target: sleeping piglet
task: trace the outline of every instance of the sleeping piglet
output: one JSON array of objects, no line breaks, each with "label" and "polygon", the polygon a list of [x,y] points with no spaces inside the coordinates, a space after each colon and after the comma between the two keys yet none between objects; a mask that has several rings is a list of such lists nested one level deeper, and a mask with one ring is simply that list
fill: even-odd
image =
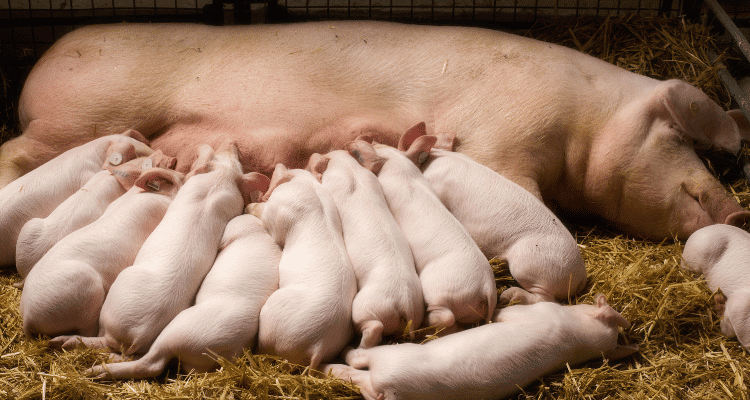
[{"label": "sleeping piglet", "polygon": [[27,275],[21,295],[20,308],[24,330],[27,335],[40,334],[51,336],[74,333],[89,336],[97,335],[98,331],[100,310],[111,285],[121,271],[131,265],[143,243],[159,223],[184,180],[184,175],[175,171],[161,168],[152,168],[144,171],[125,194],[113,201],[96,221],[69,234],[52,247]]},{"label": "sleeping piglet", "polygon": [[637,351],[637,346],[621,346],[617,344],[618,328],[630,326],[623,317],[608,305],[605,298],[600,295],[595,306],[584,304],[566,306],[551,302],[542,302],[531,305],[516,305],[496,310],[491,323],[419,344],[407,343],[352,350],[346,353],[346,365],[326,365],[324,371],[342,379],[357,384],[366,400],[439,400],[500,399],[510,396],[538,378],[570,365],[578,364],[602,356],[609,359],[624,357]]},{"label": "sleeping piglet", "polygon": [[108,165],[116,166],[141,156],[149,156],[153,151],[146,145],[146,140],[138,131],[128,130],[124,134],[103,137],[66,151],[38,168],[0,189],[0,238],[0,267],[12,266],[16,260],[16,246],[19,233],[26,222],[34,218],[45,218],[61,203],[76,192],[95,174]]},{"label": "sleeping piglet", "polygon": [[743,346],[750,351],[750,233],[738,227],[722,224],[715,224],[699,229],[691,235],[685,244],[682,256],[682,268],[702,273],[712,291],[720,289],[725,298],[720,300],[718,306],[723,309],[723,318],[720,323],[722,331],[730,337],[736,337]]},{"label": "sleeping piglet", "polygon": [[165,155],[159,150],[146,157],[140,157],[117,166],[107,165],[89,179],[83,187],[69,197],[59,205],[45,218],[35,218],[30,220],[24,225],[19,234],[16,249],[16,267],[20,276],[24,278],[33,267],[52,246],[70,233],[93,222],[101,216],[109,204],[129,190],[140,176],[142,170],[153,168],[173,168],[177,159]]},{"label": "sleeping piglet", "polygon": [[[426,162],[421,167],[424,176],[444,205],[467,230],[487,258],[498,258],[508,262],[510,273],[524,289],[513,287],[502,293],[500,299],[504,304],[518,299],[525,304],[541,301],[565,301],[583,289],[586,283],[586,269],[575,239],[560,221],[537,197],[503,176],[463,154],[433,148]],[[425,133],[425,126],[423,122],[415,127],[418,135]]]},{"label": "sleeping piglet", "polygon": [[107,379],[139,379],[159,375],[172,358],[178,358],[183,372],[205,373],[219,366],[214,357],[219,356],[231,360],[242,355],[244,348],[253,348],[256,341],[260,309],[268,298],[278,287],[278,266],[281,255],[281,250],[256,217],[244,214],[233,218],[226,227],[215,262],[200,286],[193,306],[181,312],[165,327],[146,354],[138,360],[95,366],[86,374]]},{"label": "sleeping piglet", "polygon": [[361,166],[346,150],[335,150],[323,156],[315,152],[310,159],[308,167],[314,174],[322,174],[322,186],[331,196],[338,210],[342,226],[344,242],[358,282],[358,291],[352,304],[352,316],[355,329],[362,337],[360,347],[367,348],[377,345],[384,335],[391,335],[416,329],[421,325],[424,312],[424,303],[421,285],[414,263],[414,259],[407,240],[390,211],[377,178],[371,171]]},{"label": "sleeping piglet", "polygon": [[237,147],[232,144],[215,153],[209,145],[201,146],[198,158],[193,164],[184,184],[175,197],[160,223],[144,243],[131,266],[124,269],[112,285],[102,306],[99,322],[99,337],[59,337],[50,342],[64,347],[75,346],[79,340],[88,347],[108,348],[125,356],[146,352],[159,334],[178,313],[192,305],[199,286],[215,261],[224,230],[231,219],[241,214],[252,192],[262,186],[261,174],[253,172],[243,176]]},{"label": "sleeping piglet", "polygon": [[440,326],[445,334],[458,329],[457,323],[468,324],[489,320],[497,302],[497,291],[492,270],[488,261],[466,230],[446,208],[432,190],[417,166],[423,162],[437,138],[433,136],[417,135],[414,126],[402,134],[398,149],[380,144],[373,146],[365,140],[355,140],[347,145],[348,150],[359,162],[377,175],[389,208],[408,241],[413,254],[427,308],[426,323],[430,326]]},{"label": "sleeping piglet", "polygon": [[278,164],[273,174],[270,187],[264,196],[267,201],[252,208],[252,214],[260,216],[266,228],[283,250],[279,266],[279,289],[270,296],[260,312],[258,340],[258,353],[281,356],[293,363],[309,366],[314,369],[337,355],[353,337],[352,316],[352,304],[357,288],[356,278],[344,244],[340,219],[335,204],[311,172],[300,169],[289,170],[282,164]]}]

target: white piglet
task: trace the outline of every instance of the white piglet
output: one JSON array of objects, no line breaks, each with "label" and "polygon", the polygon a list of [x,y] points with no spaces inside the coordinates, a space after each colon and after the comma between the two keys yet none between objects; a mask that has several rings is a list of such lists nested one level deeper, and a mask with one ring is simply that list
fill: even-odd
[{"label": "white piglet", "polygon": [[236,146],[231,145],[228,150],[216,152],[208,145],[201,147],[199,155],[161,222],[144,243],[132,266],[123,270],[112,285],[101,310],[99,337],[76,337],[64,336],[53,339],[52,344],[65,347],[74,346],[80,341],[88,347],[108,348],[125,356],[145,353],[159,334],[178,313],[192,305],[200,284],[214,262],[225,227],[231,219],[241,214],[251,192],[258,190],[261,175],[253,172],[243,176]]},{"label": "white piglet", "polygon": [[723,318],[720,323],[722,331],[730,337],[736,337],[743,346],[750,351],[750,233],[738,227],[722,224],[715,224],[699,229],[691,235],[685,244],[682,256],[682,268],[703,273],[709,287],[713,291],[720,289],[725,298],[719,298],[717,304],[723,313]]},{"label": "white piglet", "polygon": [[269,190],[264,197],[267,201],[254,207],[252,213],[260,216],[266,228],[283,250],[279,266],[279,289],[271,295],[261,310],[259,324],[258,353],[281,356],[294,363],[309,366],[313,369],[335,357],[353,337],[352,316],[352,303],[357,290],[356,278],[345,248],[339,216],[334,202],[323,189],[321,183],[308,171],[300,169],[289,170],[279,163],[273,174]]},{"label": "white piglet", "polygon": [[619,327],[628,328],[629,323],[606,303],[606,298],[599,296],[596,305],[565,306],[551,302],[543,302],[532,305],[516,305],[497,310],[491,323],[419,344],[407,343],[352,350],[346,354],[347,365],[327,365],[323,371],[359,385],[366,400],[478,400],[501,399],[516,393],[538,378],[570,365],[575,365],[602,356],[609,359],[621,358],[637,351],[638,346],[622,346],[617,343]]},{"label": "white piglet", "polygon": [[20,276],[24,278],[33,267],[51,247],[70,233],[93,222],[101,216],[109,204],[129,190],[140,176],[142,170],[155,167],[164,168],[172,168],[176,162],[175,158],[166,156],[159,150],[146,157],[140,157],[118,166],[107,165],[87,181],[85,185],[59,205],[45,218],[35,218],[28,221],[21,230],[18,236],[16,251],[16,267]]},{"label": "white piglet", "polygon": [[[541,301],[564,301],[581,291],[586,283],[586,268],[576,241],[564,225],[536,196],[487,167],[462,154],[434,148],[421,168],[424,176],[444,205],[467,230],[486,257],[502,259],[508,262],[510,273],[523,288],[512,287],[501,294],[500,299],[504,304],[518,299],[525,304]],[[417,124],[416,130],[425,133],[425,124]]]},{"label": "white piglet", "polygon": [[27,275],[21,296],[20,311],[26,336],[41,334],[51,336],[74,333],[86,336],[96,335],[99,331],[99,314],[106,295],[119,273],[133,263],[143,243],[160,222],[184,179],[183,174],[162,168],[152,168],[143,172],[130,190],[110,204],[101,217],[92,223],[68,235],[50,249]]},{"label": "white piglet", "polygon": [[245,348],[253,348],[256,341],[260,310],[267,299],[278,287],[278,266],[281,255],[280,248],[255,216],[244,214],[233,218],[226,227],[215,262],[203,281],[195,298],[195,305],[181,312],[165,327],[147,353],[137,360],[103,365],[92,368],[87,374],[108,379],[137,379],[156,376],[161,373],[171,359],[178,358],[183,372],[203,373],[218,367],[216,356],[231,360],[242,355]]},{"label": "white piglet", "polygon": [[323,156],[316,153],[311,157],[308,167],[313,173],[322,174],[322,185],[334,200],[341,219],[344,242],[357,278],[358,290],[352,305],[352,316],[355,329],[362,337],[360,347],[369,348],[381,342],[382,336],[412,331],[421,325],[424,312],[424,303],[420,281],[414,263],[414,259],[407,240],[388,208],[380,183],[374,174],[360,165],[346,150],[335,150]]},{"label": "white piglet", "polygon": [[0,189],[0,238],[0,267],[12,266],[16,260],[16,247],[18,236],[24,224],[33,218],[45,218],[61,203],[76,192],[96,173],[108,165],[116,166],[141,156],[146,156],[154,152],[145,144],[146,140],[138,131],[129,130],[123,134],[103,137],[66,151],[38,168]]},{"label": "white piglet", "polygon": [[497,302],[497,292],[493,272],[488,261],[466,230],[446,208],[432,190],[417,166],[424,162],[437,137],[415,134],[415,129],[411,128],[402,135],[398,149],[389,146],[377,144],[373,146],[363,140],[355,140],[347,145],[350,152],[358,161],[376,174],[381,185],[390,210],[409,242],[420,279],[427,311],[425,319],[428,325],[442,327],[447,334],[458,329],[457,324],[470,324],[490,319]]}]

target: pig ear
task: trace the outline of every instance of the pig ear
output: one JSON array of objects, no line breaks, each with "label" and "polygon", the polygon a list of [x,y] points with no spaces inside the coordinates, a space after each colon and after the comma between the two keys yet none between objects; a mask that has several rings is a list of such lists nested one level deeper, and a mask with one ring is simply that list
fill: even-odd
[{"label": "pig ear", "polygon": [[245,213],[248,214],[255,216],[257,218],[261,219],[266,203],[252,202],[245,207]]},{"label": "pig ear", "polygon": [[411,145],[405,153],[408,158],[418,167],[420,167],[426,161],[429,156],[431,148],[433,147],[437,140],[436,136],[428,135],[430,136],[422,136],[416,139]]},{"label": "pig ear", "polygon": [[455,132],[441,132],[435,134],[437,140],[433,148],[438,149],[449,151],[453,151],[455,143]]},{"label": "pig ear", "polygon": [[616,311],[610,306],[608,304],[604,295],[598,294],[596,297],[596,302],[599,309],[597,315],[594,317],[602,321],[609,326],[614,326],[621,327],[625,329],[630,328],[630,323],[620,314]]},{"label": "pig ear", "polygon": [[603,357],[609,360],[615,360],[623,358],[631,355],[639,351],[639,347],[638,344],[624,345],[618,345],[614,349],[607,351],[603,353]]},{"label": "pig ear", "polygon": [[287,167],[280,163],[276,165],[273,175],[270,180],[268,189],[265,194],[261,197],[261,201],[265,202],[269,199],[272,193],[278,186],[291,180],[292,177]]},{"label": "pig ear", "polygon": [[750,122],[743,112],[740,110],[730,110],[726,112],[736,123],[740,133],[740,135],[745,141],[750,141]]},{"label": "pig ear", "polygon": [[307,165],[306,169],[311,172],[318,181],[322,181],[322,176],[326,169],[330,160],[329,158],[325,156],[318,153],[314,153],[310,158]]},{"label": "pig ear", "polygon": [[205,144],[200,147],[198,151],[198,155],[196,159],[191,166],[190,172],[187,174],[186,179],[198,174],[206,173],[210,171],[210,162],[214,157],[215,153],[213,149],[210,145]]},{"label": "pig ear", "polygon": [[386,160],[378,155],[377,154],[373,146],[368,142],[360,140],[356,140],[351,142],[347,143],[346,148],[349,153],[356,159],[359,164],[371,171],[376,175],[379,173]]},{"label": "pig ear", "polygon": [[133,165],[129,163],[127,163],[116,167],[108,166],[105,167],[113,176],[118,182],[126,191],[133,187],[135,183],[141,175],[142,171],[141,167],[137,165]]},{"label": "pig ear", "polygon": [[161,150],[157,150],[147,158],[142,165],[142,169],[149,169],[153,167],[172,169],[176,166],[177,158],[165,155]]},{"label": "pig ear", "polygon": [[138,179],[136,180],[134,185],[148,192],[158,193],[174,197],[181,186],[185,178],[181,173],[171,170],[160,168],[154,168],[143,171]]},{"label": "pig ear", "polygon": [[122,133],[122,135],[130,137],[139,141],[149,146],[149,142],[147,138],[138,131],[134,129],[128,129]]},{"label": "pig ear", "polygon": [[364,141],[364,142],[372,144],[373,143],[373,139],[371,135],[360,135],[355,138],[355,141]]},{"label": "pig ear", "polygon": [[264,193],[269,189],[270,180],[267,176],[256,172],[252,172],[242,175],[240,185],[239,183],[240,190],[243,196],[244,204],[251,204],[254,199],[256,203],[263,192]]},{"label": "pig ear", "polygon": [[136,147],[131,143],[119,141],[120,142],[112,142],[108,148],[106,154],[106,159],[102,167],[103,170],[109,166],[116,167],[137,158]]},{"label": "pig ear", "polygon": [[412,144],[416,139],[422,136],[426,135],[426,126],[425,122],[420,122],[405,131],[400,137],[398,145],[398,149],[402,151],[406,151]]}]

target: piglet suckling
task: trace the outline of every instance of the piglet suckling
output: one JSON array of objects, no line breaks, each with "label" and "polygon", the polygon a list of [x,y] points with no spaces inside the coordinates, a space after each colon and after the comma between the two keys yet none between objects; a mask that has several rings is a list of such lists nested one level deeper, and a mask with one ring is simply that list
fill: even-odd
[{"label": "piglet suckling", "polygon": [[[584,288],[586,281],[586,269],[575,239],[557,217],[536,196],[487,167],[474,161],[464,154],[437,149],[432,149],[426,161],[421,167],[424,176],[444,205],[467,230],[486,257],[507,260],[511,274],[523,288],[513,287],[501,294],[500,299],[505,303],[516,300],[526,304],[538,301],[566,301]],[[424,132],[424,123],[417,127]]]},{"label": "piglet suckling", "polygon": [[243,175],[237,148],[233,144],[215,153],[210,146],[203,146],[186,179],[160,223],[144,243],[131,266],[123,270],[112,285],[101,310],[98,337],[59,337],[53,343],[74,347],[78,341],[89,347],[108,348],[125,356],[145,353],[162,330],[181,311],[191,306],[202,281],[214,263],[225,227],[231,219],[241,214],[252,191],[263,190],[268,178],[254,172]]},{"label": "piglet suckling", "polygon": [[420,344],[407,343],[379,346],[369,349],[353,349],[346,353],[346,365],[326,365],[323,371],[358,385],[366,400],[438,400],[501,399],[516,393],[538,378],[570,365],[575,365],[600,357],[615,359],[637,352],[638,346],[622,346],[617,343],[619,327],[627,328],[629,324],[622,316],[609,306],[603,296],[598,296],[596,305],[583,304],[566,306],[551,302],[542,302],[531,305],[515,305],[495,311],[493,322]]},{"label": "piglet suckling", "polygon": [[140,176],[143,170],[153,168],[172,168],[176,160],[172,157],[166,156],[160,151],[156,151],[147,157],[140,157],[117,166],[107,164],[103,169],[92,176],[81,189],[77,191],[60,204],[45,218],[33,218],[24,225],[18,236],[16,248],[16,267],[20,276],[24,278],[33,267],[51,247],[70,233],[93,222],[102,215],[109,204],[129,190]]},{"label": "piglet suckling", "polygon": [[720,289],[725,298],[725,304],[718,304],[723,306],[723,318],[720,323],[722,331],[728,336],[737,338],[744,348],[750,350],[750,233],[738,227],[722,224],[715,224],[699,229],[691,235],[685,244],[682,256],[682,268],[702,273],[711,291]]},{"label": "piglet suckling", "polygon": [[377,178],[370,170],[363,168],[346,150],[335,150],[323,156],[316,153],[311,157],[308,167],[313,173],[322,174],[322,186],[331,196],[338,210],[342,226],[344,242],[358,282],[358,291],[352,304],[352,318],[356,332],[362,335],[360,347],[369,348],[381,342],[382,336],[414,331],[421,325],[424,313],[424,303],[421,285],[414,263],[414,259],[407,240],[390,211]]},{"label": "piglet suckling", "polygon": [[359,162],[377,175],[390,211],[405,235],[410,246],[421,283],[427,313],[422,325],[439,326],[448,333],[458,328],[457,323],[468,324],[489,320],[497,302],[497,291],[492,270],[488,261],[466,230],[446,208],[435,194],[417,166],[424,162],[437,137],[421,135],[418,125],[406,131],[401,137],[398,149],[380,144],[373,146],[365,140],[355,140],[347,145],[348,150]]},{"label": "piglet suckling", "polygon": [[127,192],[112,202],[97,220],[67,235],[51,248],[27,275],[21,295],[20,308],[24,330],[27,336],[38,334],[53,336],[65,334],[96,335],[99,330],[99,313],[106,295],[119,273],[133,263],[143,243],[159,223],[184,180],[184,175],[175,171],[161,168],[152,168],[144,171]]},{"label": "piglet suckling", "polygon": [[314,369],[335,357],[353,337],[352,316],[352,303],[357,290],[356,278],[344,244],[340,219],[334,202],[311,172],[300,169],[289,169],[278,163],[273,174],[270,187],[264,198],[268,200],[253,209],[252,214],[259,214],[266,228],[283,250],[279,266],[279,289],[270,296],[260,314],[257,352],[283,357],[296,364],[307,365]]},{"label": "piglet suckling", "polygon": [[203,281],[196,295],[194,305],[178,314],[161,332],[147,353],[137,360],[103,365],[92,368],[86,374],[108,379],[135,379],[158,376],[172,358],[178,358],[182,372],[204,373],[218,367],[216,356],[231,360],[242,355],[245,348],[253,349],[256,341],[260,310],[267,299],[278,287],[278,266],[282,251],[257,218],[251,215],[243,214],[232,219],[225,229],[215,262]]},{"label": "piglet suckling", "polygon": [[147,156],[153,152],[146,144],[146,140],[138,131],[128,130],[124,134],[102,137],[69,150],[0,189],[0,238],[0,267],[12,266],[16,260],[16,246],[19,233],[26,222],[34,218],[45,218],[61,203],[81,188],[93,176],[103,168],[109,165],[116,166],[141,156]]}]

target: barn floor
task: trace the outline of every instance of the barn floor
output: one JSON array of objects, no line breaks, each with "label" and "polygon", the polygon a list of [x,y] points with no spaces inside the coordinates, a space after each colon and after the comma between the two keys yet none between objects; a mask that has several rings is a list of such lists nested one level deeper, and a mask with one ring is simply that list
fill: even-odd
[{"label": "barn floor", "polygon": [[[750,357],[735,339],[726,338],[719,328],[720,318],[713,309],[713,296],[700,276],[682,271],[679,267],[683,244],[679,242],[656,243],[633,239],[588,221],[588,225],[569,225],[582,251],[588,271],[588,285],[581,296],[570,303],[592,303],[597,292],[605,294],[610,304],[632,323],[620,336],[621,343],[638,343],[641,349],[636,355],[614,362],[595,361],[547,376],[525,389],[518,399],[687,399],[748,399]],[[344,399],[360,398],[356,387],[334,380],[311,376],[305,369],[268,357],[249,354],[238,360],[222,361],[222,368],[214,373],[195,375],[178,375],[176,365],[156,379],[119,382],[95,381],[80,375],[85,369],[107,360],[104,354],[88,350],[65,352],[49,350],[44,340],[24,338],[19,313],[20,291],[10,286],[21,279],[13,270],[0,270],[0,399]],[[538,25],[527,35],[574,47],[634,71],[658,78],[681,78],[701,88],[724,107],[729,109],[731,100],[717,77],[718,64],[712,61],[707,51],[712,50],[728,65],[736,55],[729,51],[702,25],[690,24],[679,19],[627,18]],[[5,103],[0,106],[13,112],[0,115],[2,141],[18,133],[17,123],[13,116],[19,81],[8,82],[11,76],[22,79],[23,65],[0,66]],[[750,204],[750,190],[731,160],[715,154],[706,154],[706,162],[746,208]],[[494,262],[499,291],[514,283],[501,263]]]}]

